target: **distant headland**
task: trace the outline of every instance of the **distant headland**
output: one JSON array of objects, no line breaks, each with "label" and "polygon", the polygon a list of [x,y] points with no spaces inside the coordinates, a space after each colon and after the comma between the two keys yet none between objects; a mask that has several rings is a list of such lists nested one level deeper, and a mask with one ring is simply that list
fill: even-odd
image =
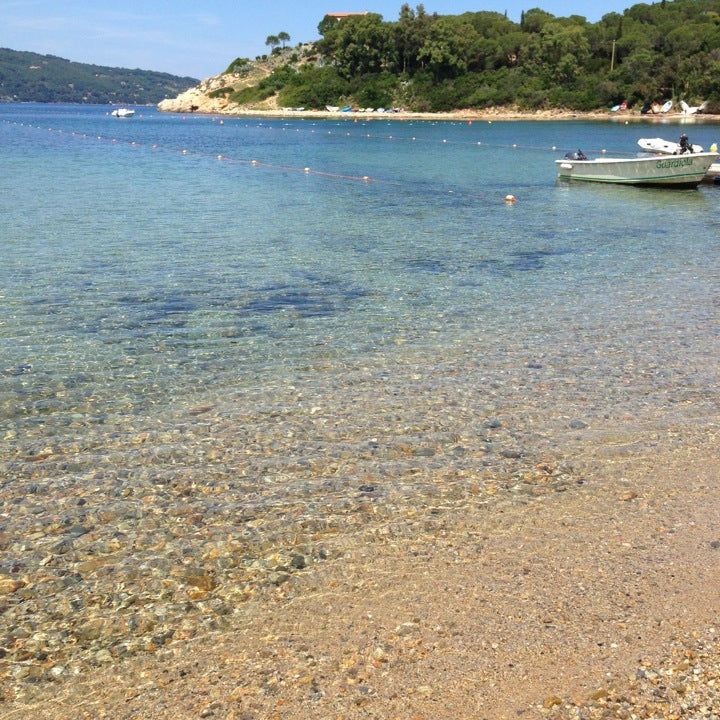
[{"label": "distant headland", "polygon": [[197,78],[177,76],[165,73],[136,69],[115,68],[75,62],[51,55],[0,48],[0,102],[38,102],[144,104],[155,104],[164,98],[175,96],[198,82]]},{"label": "distant headland", "polygon": [[376,13],[330,13],[319,22],[320,41],[289,46],[290,35],[283,32],[266,38],[270,53],[253,59],[237,57],[223,72],[158,105],[163,111],[244,114],[361,113],[365,116],[411,117],[449,113],[451,117],[575,117],[589,113],[606,117],[611,107],[618,117],[652,116],[654,108],[673,99],[675,112],[684,106],[709,113],[720,113],[720,88],[717,83],[717,56],[720,51],[720,0],[675,0],[653,4],[636,4],[621,13],[608,13],[594,24],[580,16],[558,17],[538,8],[524,12],[517,24],[501,13],[484,11],[450,15],[427,14],[423,6],[402,5],[397,21],[386,21]]}]

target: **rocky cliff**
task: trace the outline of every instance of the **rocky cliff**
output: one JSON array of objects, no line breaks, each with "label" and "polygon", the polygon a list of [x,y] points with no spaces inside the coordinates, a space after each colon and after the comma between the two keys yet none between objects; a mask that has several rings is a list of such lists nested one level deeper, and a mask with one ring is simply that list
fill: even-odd
[{"label": "rocky cliff", "polygon": [[[314,60],[314,46],[310,43],[293,48],[285,48],[266,58],[241,63],[238,67],[236,60],[225,72],[203,80],[197,85],[173,98],[163,100],[157,105],[160,111],[170,112],[232,113],[240,111],[249,107],[233,101],[231,96],[237,91],[256,85],[275,70],[285,65],[300,66]],[[270,97],[263,101],[252,104],[252,108],[259,110],[265,109],[270,110],[278,108],[275,97]]]}]

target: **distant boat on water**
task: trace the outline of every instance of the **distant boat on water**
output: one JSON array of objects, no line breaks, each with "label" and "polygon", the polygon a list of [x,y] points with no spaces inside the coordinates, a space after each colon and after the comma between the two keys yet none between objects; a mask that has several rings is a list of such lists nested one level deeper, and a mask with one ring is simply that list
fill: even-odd
[{"label": "distant boat on water", "polygon": [[135,110],[124,108],[119,108],[112,111],[111,114],[112,116],[120,118],[129,118],[135,116]]}]

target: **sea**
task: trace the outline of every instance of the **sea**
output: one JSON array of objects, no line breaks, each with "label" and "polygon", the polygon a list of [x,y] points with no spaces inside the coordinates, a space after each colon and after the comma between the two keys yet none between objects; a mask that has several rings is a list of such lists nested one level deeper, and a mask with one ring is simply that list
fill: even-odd
[{"label": "sea", "polygon": [[[360,485],[401,484],[408,498],[449,468],[501,472],[509,462],[531,464],[544,456],[568,457],[586,442],[651,430],[655,445],[686,430],[701,432],[717,420],[720,295],[720,186],[677,191],[558,182],[554,160],[580,148],[589,156],[636,153],[639,137],[677,138],[682,131],[704,147],[720,140],[720,125],[573,121],[509,122],[272,119],[164,114],[139,106],[133,119],[115,119],[104,106],[0,104],[0,214],[0,461],[6,487],[33,479],[42,489],[65,483],[82,486],[98,475],[121,485],[184,473],[199,485],[208,477],[245,480],[234,501],[284,503],[298,468],[334,477],[332,488],[319,485],[312,492],[354,492]],[[423,478],[416,489],[411,472],[386,450],[403,442]]]}]

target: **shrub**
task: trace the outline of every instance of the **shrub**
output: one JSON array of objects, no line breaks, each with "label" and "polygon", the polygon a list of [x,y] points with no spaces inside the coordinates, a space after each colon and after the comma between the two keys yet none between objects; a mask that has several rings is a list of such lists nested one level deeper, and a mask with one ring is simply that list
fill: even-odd
[{"label": "shrub", "polygon": [[355,98],[358,104],[362,107],[390,107],[394,105],[395,101],[395,97],[398,85],[398,78],[388,73],[384,73],[380,75],[362,77],[359,90],[354,92]]},{"label": "shrub", "polygon": [[239,57],[233,60],[225,71],[226,74],[230,74],[237,73],[242,70],[247,68],[251,61],[247,58]]},{"label": "shrub", "polygon": [[223,97],[228,95],[233,92],[233,87],[222,87],[212,91],[208,93],[208,97],[213,98]]},{"label": "shrub", "polygon": [[321,109],[330,104],[338,104],[349,95],[350,87],[349,83],[338,75],[334,68],[329,67],[319,68],[307,66],[300,72],[295,74],[291,81],[280,91],[279,101],[282,106],[302,106],[310,108]]}]

